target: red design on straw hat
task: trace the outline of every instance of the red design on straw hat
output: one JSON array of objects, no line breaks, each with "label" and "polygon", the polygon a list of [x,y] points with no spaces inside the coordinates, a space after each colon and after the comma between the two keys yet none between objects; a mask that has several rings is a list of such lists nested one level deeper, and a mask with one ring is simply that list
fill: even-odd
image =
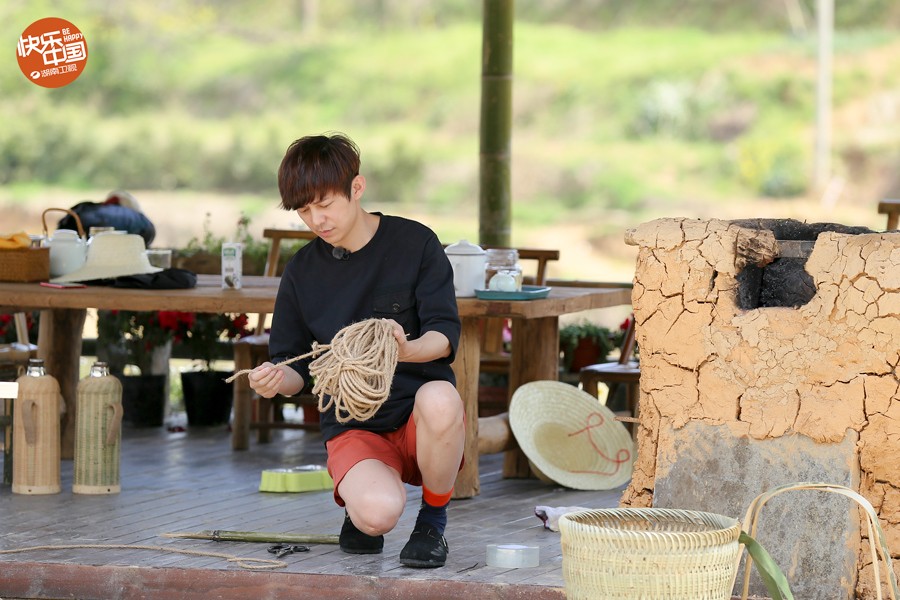
[{"label": "red design on straw hat", "polygon": [[588,415],[586,419],[586,426],[567,435],[570,437],[585,434],[588,439],[591,446],[597,454],[607,461],[613,464],[614,468],[610,471],[596,470],[581,470],[573,469],[572,472],[581,473],[590,473],[602,475],[613,475],[620,469],[622,465],[630,462],[631,458],[631,452],[626,448],[620,448],[616,453],[615,458],[610,458],[596,442],[592,435],[592,430],[601,427],[605,422],[604,418],[600,413],[594,412]]}]

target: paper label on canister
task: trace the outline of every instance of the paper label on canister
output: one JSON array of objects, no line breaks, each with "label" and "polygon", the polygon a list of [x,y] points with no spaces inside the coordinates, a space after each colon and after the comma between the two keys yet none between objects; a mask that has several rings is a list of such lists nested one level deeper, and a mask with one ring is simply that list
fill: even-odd
[{"label": "paper label on canister", "polygon": [[222,288],[240,289],[242,285],[241,281],[242,277],[242,243],[223,243],[222,248],[221,260],[222,270]]}]

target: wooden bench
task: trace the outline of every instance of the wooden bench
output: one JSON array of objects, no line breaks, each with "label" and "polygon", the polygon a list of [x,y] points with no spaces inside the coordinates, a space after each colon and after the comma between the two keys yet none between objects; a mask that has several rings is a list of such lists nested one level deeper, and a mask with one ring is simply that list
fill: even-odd
[{"label": "wooden bench", "polygon": [[900,199],[889,199],[879,202],[878,209],[879,214],[887,214],[887,223],[886,230],[894,230],[898,229],[898,221],[900,221]]}]

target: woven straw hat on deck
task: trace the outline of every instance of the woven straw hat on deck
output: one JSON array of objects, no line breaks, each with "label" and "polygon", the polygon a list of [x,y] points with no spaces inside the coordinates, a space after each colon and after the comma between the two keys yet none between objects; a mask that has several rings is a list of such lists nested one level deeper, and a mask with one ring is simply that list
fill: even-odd
[{"label": "woven straw hat on deck", "polygon": [[537,381],[520,386],[512,396],[509,411],[510,426],[520,447],[536,469],[554,482],[570,488],[584,490],[603,490],[612,489],[626,483],[631,478],[634,456],[634,442],[625,427],[616,421],[613,413],[589,394],[571,385],[556,381]]}]

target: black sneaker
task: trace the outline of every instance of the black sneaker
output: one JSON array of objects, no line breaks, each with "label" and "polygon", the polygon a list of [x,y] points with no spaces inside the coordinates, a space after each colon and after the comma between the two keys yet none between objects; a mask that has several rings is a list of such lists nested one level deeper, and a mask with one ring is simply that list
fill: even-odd
[{"label": "black sneaker", "polygon": [[365,534],[358,529],[352,522],[349,515],[345,514],[345,518],[339,538],[339,542],[340,548],[343,552],[353,554],[377,554],[383,552],[384,539],[384,535],[376,536],[372,536]]},{"label": "black sneaker", "polygon": [[434,568],[444,566],[449,552],[448,545],[443,535],[441,535],[435,527],[427,523],[417,524],[412,533],[409,540],[400,553],[400,563],[405,566],[416,568]]}]

